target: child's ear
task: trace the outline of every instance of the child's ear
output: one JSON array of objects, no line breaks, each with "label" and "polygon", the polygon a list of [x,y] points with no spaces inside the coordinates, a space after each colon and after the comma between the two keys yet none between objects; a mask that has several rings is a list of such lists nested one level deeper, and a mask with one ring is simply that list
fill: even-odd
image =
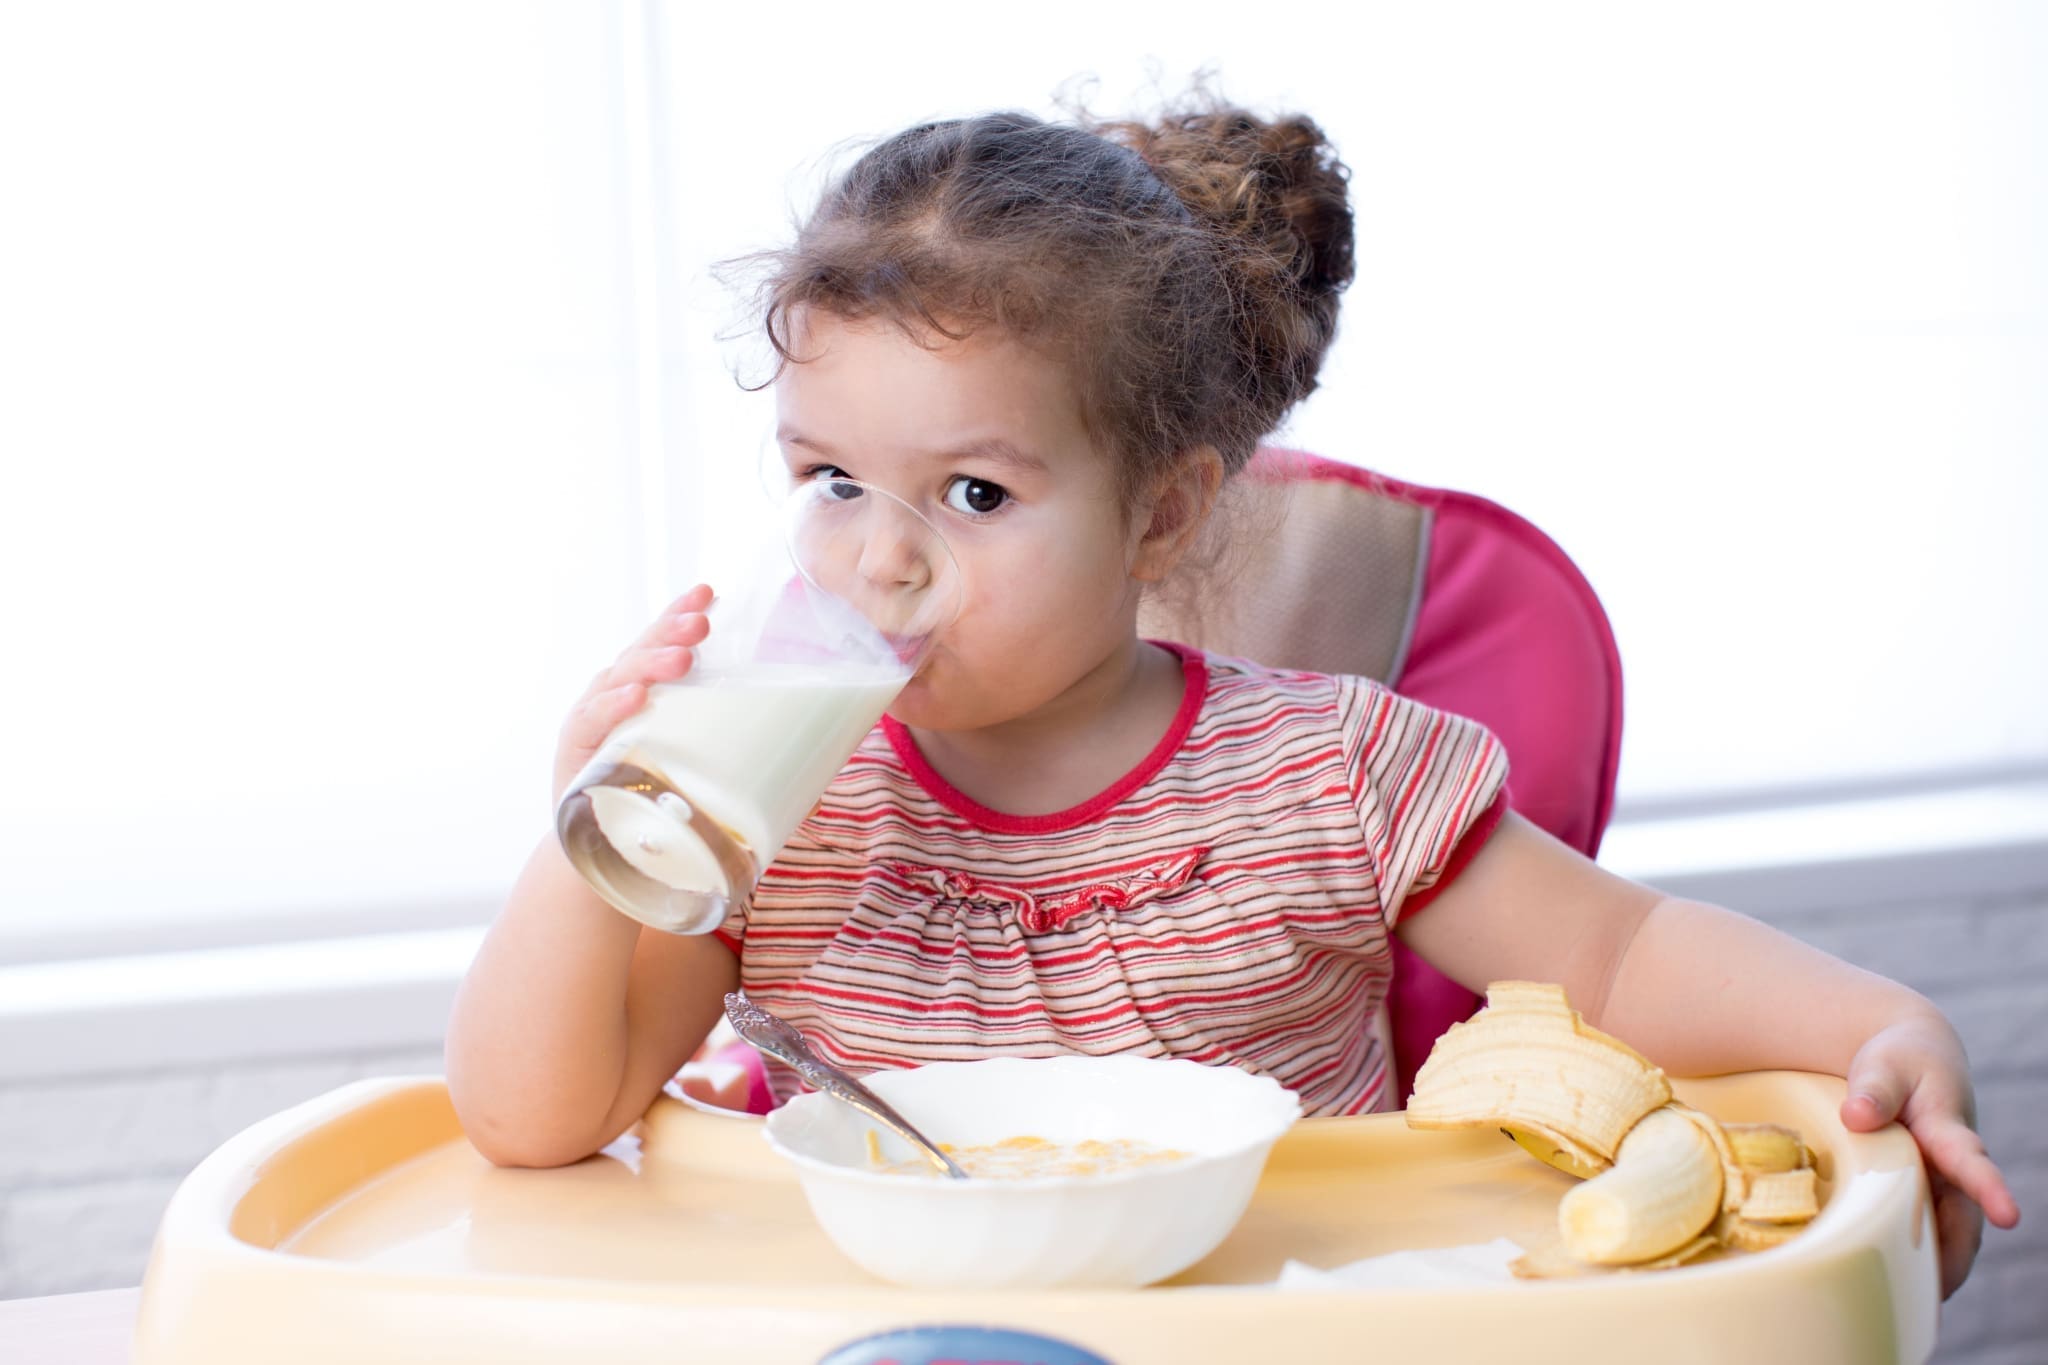
[{"label": "child's ear", "polygon": [[1224,478],[1224,466],[1219,451],[1208,445],[1189,450],[1154,487],[1150,497],[1141,503],[1136,520],[1144,528],[1135,548],[1130,573],[1137,580],[1149,582],[1163,581],[1188,550],[1213,509]]}]

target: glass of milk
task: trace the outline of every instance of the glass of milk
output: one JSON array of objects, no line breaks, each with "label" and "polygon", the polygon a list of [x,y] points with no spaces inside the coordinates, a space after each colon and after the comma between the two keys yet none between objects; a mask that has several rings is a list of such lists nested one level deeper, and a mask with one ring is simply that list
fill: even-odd
[{"label": "glass of milk", "polygon": [[782,536],[766,538],[771,554],[731,586],[715,582],[708,637],[696,648],[693,670],[679,682],[653,685],[643,709],[619,724],[568,788],[557,808],[557,832],[569,859],[607,903],[643,923],[677,934],[708,933],[745,902],[759,876],[926,657],[932,638],[958,614],[962,591],[958,568],[938,531],[909,505],[878,487],[843,478],[800,484],[783,503]]}]

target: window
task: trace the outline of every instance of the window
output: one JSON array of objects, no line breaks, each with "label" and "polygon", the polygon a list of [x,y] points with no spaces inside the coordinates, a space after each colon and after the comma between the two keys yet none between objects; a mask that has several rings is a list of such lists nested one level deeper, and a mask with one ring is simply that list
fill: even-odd
[{"label": "window", "polygon": [[60,953],[101,933],[115,951],[258,932],[263,921],[332,912],[346,925],[435,923],[487,915],[548,823],[549,749],[563,710],[641,616],[633,338],[617,15],[577,5],[444,4],[308,7],[205,1],[174,6],[26,7],[0,20],[0,123],[11,205],[0,226],[4,557],[8,596],[0,954]]},{"label": "window", "polygon": [[797,9],[769,29],[755,11],[644,3],[291,7],[198,0],[187,5],[12,9],[0,23],[0,150],[14,207],[0,222],[1,451],[0,562],[9,582],[0,958],[244,936],[308,917],[378,929],[485,917],[546,825],[547,761],[563,709],[658,604],[716,562],[733,500],[757,499],[769,400],[732,383],[734,300],[708,278],[712,263],[782,239],[842,141],[998,105],[1045,111],[1056,85],[1092,70],[1105,112],[1211,64],[1234,97],[1316,116],[1353,168],[1361,263],[1323,386],[1282,438],[1409,479],[1475,490],[1529,515],[1579,560],[1613,614],[1630,680],[1623,801],[1644,809],[1728,793],[2048,764],[2048,652],[2039,645],[2048,568],[2044,274],[2048,21],[2028,7],[1648,9],[1632,5],[1342,8],[1344,41],[1204,0],[1157,19],[1058,0],[1002,25],[947,4]]}]

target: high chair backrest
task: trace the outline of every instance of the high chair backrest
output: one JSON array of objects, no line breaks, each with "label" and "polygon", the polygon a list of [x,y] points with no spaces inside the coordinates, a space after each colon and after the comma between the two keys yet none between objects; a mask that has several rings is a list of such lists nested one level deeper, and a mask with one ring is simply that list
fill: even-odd
[{"label": "high chair backrest", "polygon": [[[1611,813],[1621,737],[1622,691],[1619,655],[1606,615],[1587,581],[1557,545],[1526,520],[1481,497],[1414,485],[1302,452],[1264,449],[1243,476],[1242,511],[1223,526],[1244,540],[1194,597],[1147,603],[1140,632],[1275,666],[1371,677],[1416,700],[1478,720],[1494,732],[1508,752],[1510,807],[1589,858],[1595,854]],[[1435,971],[1396,940],[1394,978],[1385,1010],[1400,1095],[1404,1103],[1415,1071],[1443,1030],[1474,1012],[1479,998]]]}]

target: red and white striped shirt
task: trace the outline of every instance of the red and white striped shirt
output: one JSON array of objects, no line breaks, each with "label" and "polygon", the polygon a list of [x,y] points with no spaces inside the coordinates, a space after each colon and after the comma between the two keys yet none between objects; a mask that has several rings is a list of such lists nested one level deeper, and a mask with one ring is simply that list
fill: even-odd
[{"label": "red and white striped shirt", "polygon": [[[1296,1090],[1310,1115],[1378,1110],[1389,1097],[1387,1062],[1369,1024],[1389,984],[1391,927],[1454,876],[1500,819],[1507,760],[1497,740],[1477,723],[1433,710],[1362,678],[1282,671],[1173,646],[1183,661],[1187,692],[1170,731],[1134,770],[1085,805],[1048,816],[1012,817],[977,805],[937,776],[904,728],[888,718],[870,734],[760,881],[750,910],[730,918],[719,934],[739,954],[746,993],[803,1030],[826,1058],[854,1072],[996,1055],[1130,1054],[1243,1066]],[[792,1072],[771,1060],[768,1077],[778,1103],[802,1088]]]}]

